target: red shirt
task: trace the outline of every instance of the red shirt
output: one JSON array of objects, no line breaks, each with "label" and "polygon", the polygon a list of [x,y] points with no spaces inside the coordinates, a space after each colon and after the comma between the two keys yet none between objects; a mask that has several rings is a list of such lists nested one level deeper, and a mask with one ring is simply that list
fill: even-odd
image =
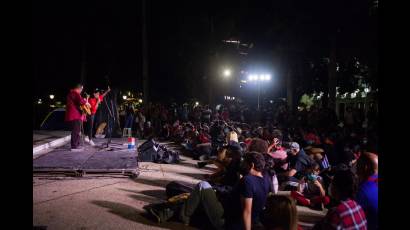
[{"label": "red shirt", "polygon": [[[96,112],[98,108],[97,99],[93,97],[94,98],[90,98],[88,101],[91,106],[91,113],[93,116]],[[99,95],[100,100],[100,104],[102,102],[104,97],[101,95]]]},{"label": "red shirt", "polygon": [[82,105],[86,104],[86,100],[83,98],[82,98],[80,94],[73,90],[71,90],[67,96],[66,109],[65,117],[65,121],[82,120],[84,120],[84,117],[80,110],[80,105]]}]

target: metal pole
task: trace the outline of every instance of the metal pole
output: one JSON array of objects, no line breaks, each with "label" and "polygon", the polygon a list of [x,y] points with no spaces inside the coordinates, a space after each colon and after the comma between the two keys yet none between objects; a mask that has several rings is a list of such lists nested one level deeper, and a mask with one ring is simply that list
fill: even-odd
[{"label": "metal pole", "polygon": [[146,5],[146,0],[143,0],[142,3],[142,51],[143,55],[142,57],[143,61],[142,66],[142,71],[143,77],[142,75],[143,89],[143,98],[145,103],[147,103],[149,99],[149,91],[148,64],[148,47],[147,34],[147,30]]},{"label": "metal pole", "polygon": [[257,104],[257,108],[259,112],[260,106],[260,81],[259,80],[257,81],[258,85],[258,91]]}]

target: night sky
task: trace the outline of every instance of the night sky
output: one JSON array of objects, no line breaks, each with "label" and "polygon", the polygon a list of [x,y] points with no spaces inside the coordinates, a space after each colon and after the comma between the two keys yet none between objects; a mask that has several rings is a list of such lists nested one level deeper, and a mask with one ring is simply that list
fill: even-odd
[{"label": "night sky", "polygon": [[[179,100],[191,97],[206,99],[207,82],[212,74],[223,65],[233,66],[236,71],[262,67],[272,70],[276,82],[267,90],[274,96],[284,96],[284,77],[288,69],[298,65],[306,65],[310,61],[329,56],[329,37],[336,33],[338,38],[339,56],[356,56],[370,63],[375,63],[376,50],[375,19],[369,14],[372,1],[327,1],[323,0],[313,1],[222,1],[164,1],[154,0],[147,1],[149,66],[151,99],[158,100],[173,98]],[[112,87],[142,91],[141,1],[102,1],[83,3],[52,1],[39,1],[33,2],[32,28],[33,74],[35,81],[35,97],[43,96],[53,93],[62,98],[70,85],[81,80],[81,68],[82,52],[85,51],[86,63],[85,87],[87,91],[95,87],[105,88],[107,84],[105,76],[109,77]],[[238,54],[238,50],[221,42],[230,39],[239,40],[243,43],[254,44],[246,56]],[[219,58],[217,64],[210,64],[210,56],[217,54]]]}]

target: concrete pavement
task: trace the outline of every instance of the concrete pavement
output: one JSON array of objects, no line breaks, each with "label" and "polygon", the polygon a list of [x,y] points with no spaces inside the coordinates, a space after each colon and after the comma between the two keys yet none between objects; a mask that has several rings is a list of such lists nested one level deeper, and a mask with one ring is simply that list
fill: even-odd
[{"label": "concrete pavement", "polygon": [[[177,222],[170,222],[158,224],[147,217],[143,207],[148,204],[166,200],[165,185],[171,181],[177,180],[194,184],[202,180],[204,175],[211,173],[215,166],[208,166],[202,169],[196,167],[196,161],[186,156],[181,156],[182,162],[178,164],[160,164],[145,162],[140,163],[141,172],[139,178],[133,179],[118,175],[105,175],[87,174],[83,177],[70,177],[33,174],[33,226],[47,226],[48,230],[59,229],[83,229],[195,229]],[[312,221],[316,221],[324,216],[326,212],[314,211],[304,207],[298,206],[299,219],[304,222],[302,226],[311,226]]]},{"label": "concrete pavement", "polygon": [[150,203],[159,202],[166,199],[165,190],[165,185],[171,181],[178,180],[194,184],[203,178],[203,175],[211,172],[211,168],[200,169],[193,167],[197,162],[186,157],[182,156],[183,163],[175,165],[169,165],[150,163],[141,163],[141,174],[136,180],[120,176],[88,175],[82,178],[39,176],[33,177],[33,226],[46,226],[50,229],[194,229],[177,222],[170,222],[163,224],[157,224],[144,216],[143,206]]}]

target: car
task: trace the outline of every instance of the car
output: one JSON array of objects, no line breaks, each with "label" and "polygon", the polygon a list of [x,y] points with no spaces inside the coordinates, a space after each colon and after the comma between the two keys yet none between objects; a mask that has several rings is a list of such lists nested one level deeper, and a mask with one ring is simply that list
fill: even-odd
[{"label": "car", "polygon": [[62,130],[69,131],[70,129],[68,125],[65,121],[65,108],[58,108],[56,109],[55,109],[49,113],[47,115],[43,121],[40,126],[40,130]]}]

